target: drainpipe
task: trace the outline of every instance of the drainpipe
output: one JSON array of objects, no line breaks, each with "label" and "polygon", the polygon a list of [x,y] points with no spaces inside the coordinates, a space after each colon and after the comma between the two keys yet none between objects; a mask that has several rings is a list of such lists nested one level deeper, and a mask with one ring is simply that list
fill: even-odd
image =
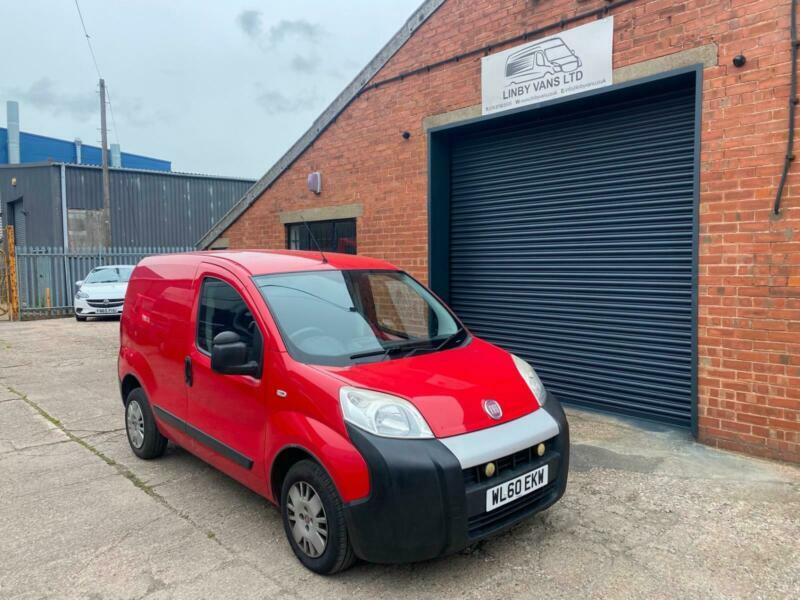
[{"label": "drainpipe", "polygon": [[780,212],[780,206],[791,164],[795,158],[793,150],[795,133],[795,120],[798,101],[797,95],[798,89],[797,73],[798,51],[797,8],[797,0],[792,0],[791,9],[791,72],[789,101],[788,134],[787,148],[782,172],[773,207],[773,214],[777,216]]},{"label": "drainpipe", "polygon": [[63,260],[64,268],[66,304],[72,306],[72,288],[73,284],[71,275],[69,271],[69,263],[67,255],[69,246],[68,223],[68,214],[66,188],[66,166],[62,163],[60,166],[60,194],[62,218],[62,230]]},{"label": "drainpipe", "polygon": [[20,134],[19,105],[17,101],[7,101],[7,120],[8,142],[8,150],[9,164],[16,164],[20,163]]},{"label": "drainpipe", "polygon": [[119,144],[110,144],[111,162],[111,168],[121,168],[121,153]]}]

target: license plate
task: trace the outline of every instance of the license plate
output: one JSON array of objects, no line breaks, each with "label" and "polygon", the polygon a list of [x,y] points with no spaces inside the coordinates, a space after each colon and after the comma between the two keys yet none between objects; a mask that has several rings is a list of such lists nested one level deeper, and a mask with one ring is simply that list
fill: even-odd
[{"label": "license plate", "polygon": [[486,511],[488,512],[526,495],[544,486],[548,483],[548,464],[510,480],[487,490],[486,495]]},{"label": "license plate", "polygon": [[98,314],[109,314],[117,312],[117,308],[98,308],[97,311]]}]

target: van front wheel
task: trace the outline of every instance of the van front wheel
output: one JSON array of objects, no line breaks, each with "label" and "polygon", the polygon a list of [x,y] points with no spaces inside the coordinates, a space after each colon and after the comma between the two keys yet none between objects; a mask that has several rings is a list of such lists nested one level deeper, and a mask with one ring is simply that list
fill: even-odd
[{"label": "van front wheel", "polygon": [[317,573],[326,575],[337,573],[350,567],[355,559],[349,540],[341,501],[332,480],[321,466],[309,460],[302,460],[291,467],[283,481],[281,497],[281,514],[286,535],[294,553],[305,567]]},{"label": "van front wheel", "polygon": [[141,388],[135,388],[128,395],[125,407],[125,421],[127,437],[132,450],[137,457],[144,459],[151,459],[159,457],[164,454],[167,446],[167,440],[158,430],[147,396]]}]

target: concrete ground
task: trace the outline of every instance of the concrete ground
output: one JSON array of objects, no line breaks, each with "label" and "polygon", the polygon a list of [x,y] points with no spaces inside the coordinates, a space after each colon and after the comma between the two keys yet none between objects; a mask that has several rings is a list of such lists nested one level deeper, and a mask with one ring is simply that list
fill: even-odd
[{"label": "concrete ground", "polygon": [[800,597],[800,468],[712,450],[692,442],[684,432],[650,427],[575,410],[568,411],[573,433],[573,458],[568,491],[561,502],[508,533],[455,556],[419,564],[399,566],[360,565],[331,579],[314,575],[301,567],[286,543],[277,510],[261,498],[180,449],[171,447],[163,459],[147,462],[136,459],[128,449],[116,381],[117,322],[77,322],[66,320],[0,324],[0,598],[349,598],[390,598],[641,597]]}]

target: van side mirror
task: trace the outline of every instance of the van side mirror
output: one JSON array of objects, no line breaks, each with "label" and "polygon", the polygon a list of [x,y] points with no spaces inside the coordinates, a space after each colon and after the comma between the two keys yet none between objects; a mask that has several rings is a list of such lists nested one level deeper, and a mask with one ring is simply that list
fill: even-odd
[{"label": "van side mirror", "polygon": [[75,282],[75,285],[79,288],[81,287],[84,282],[84,280],[79,280]]},{"label": "van side mirror", "polygon": [[211,367],[213,371],[223,374],[260,376],[260,367],[257,361],[248,360],[248,348],[237,333],[230,331],[224,331],[214,336],[211,353]]}]

